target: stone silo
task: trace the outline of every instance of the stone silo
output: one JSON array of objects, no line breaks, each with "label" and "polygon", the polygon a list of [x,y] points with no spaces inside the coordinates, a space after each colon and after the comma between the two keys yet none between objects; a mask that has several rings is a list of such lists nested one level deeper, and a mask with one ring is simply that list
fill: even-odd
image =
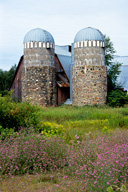
[{"label": "stone silo", "polygon": [[57,96],[56,91],[57,93],[56,84],[56,72],[54,64],[54,40],[52,36],[48,31],[38,28],[32,30],[28,32],[24,38],[24,66],[22,72],[22,101],[28,100],[32,103],[34,104],[38,104],[46,106],[51,106],[51,105],[55,106],[57,101]]},{"label": "stone silo", "polygon": [[77,105],[81,106],[86,104],[91,105],[97,104],[102,105],[106,103],[107,91],[107,70],[105,64],[105,42],[103,34],[98,30],[97,29],[88,27],[79,31],[76,35],[74,41],[74,65],[72,71],[72,89],[73,101],[73,105]]}]

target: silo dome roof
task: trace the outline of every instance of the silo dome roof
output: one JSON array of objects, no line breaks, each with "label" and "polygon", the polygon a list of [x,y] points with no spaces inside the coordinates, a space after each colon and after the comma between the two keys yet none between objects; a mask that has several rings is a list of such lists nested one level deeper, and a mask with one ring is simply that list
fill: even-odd
[{"label": "silo dome roof", "polygon": [[49,42],[54,43],[54,40],[51,34],[47,31],[40,28],[35,28],[37,29],[34,29],[30,31],[25,35],[23,43],[32,42]]},{"label": "silo dome roof", "polygon": [[104,36],[99,30],[94,28],[88,27],[89,28],[85,28],[79,31],[76,35],[74,39],[74,42],[86,41],[90,40],[91,42],[91,40],[98,41],[105,41]]}]

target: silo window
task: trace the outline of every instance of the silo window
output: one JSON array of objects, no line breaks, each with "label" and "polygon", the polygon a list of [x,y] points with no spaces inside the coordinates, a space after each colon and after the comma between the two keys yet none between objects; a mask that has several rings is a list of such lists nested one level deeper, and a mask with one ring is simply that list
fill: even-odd
[{"label": "silo window", "polygon": [[83,41],[81,41],[81,47],[83,47]]},{"label": "silo window", "polygon": [[99,46],[99,41],[97,41],[97,46]]},{"label": "silo window", "polygon": [[33,42],[31,42],[31,48],[33,48]]},{"label": "silo window", "polygon": [[41,42],[39,42],[39,46],[41,49]]},{"label": "silo window", "polygon": [[89,41],[89,48],[91,45],[91,41]]},{"label": "silo window", "polygon": [[29,48],[29,43],[27,43],[27,48]]},{"label": "silo window", "polygon": [[52,48],[52,43],[50,43],[50,48]]},{"label": "silo window", "polygon": [[35,48],[37,48],[37,42],[35,42]]},{"label": "silo window", "polygon": [[46,46],[44,41],[43,46],[44,49]]},{"label": "silo window", "polygon": [[47,44],[47,48],[50,48],[50,45],[48,41]]},{"label": "silo window", "polygon": [[93,46],[96,46],[96,41],[93,41]]},{"label": "silo window", "polygon": [[87,47],[87,41],[84,41],[84,47]]}]

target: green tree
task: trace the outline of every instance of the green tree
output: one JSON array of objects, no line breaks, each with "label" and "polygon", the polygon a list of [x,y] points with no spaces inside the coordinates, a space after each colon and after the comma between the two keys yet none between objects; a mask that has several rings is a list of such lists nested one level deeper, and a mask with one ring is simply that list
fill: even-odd
[{"label": "green tree", "polygon": [[105,35],[105,64],[107,67],[107,80],[108,92],[111,92],[109,91],[116,89],[114,88],[119,88],[119,86],[117,82],[117,78],[121,71],[120,72],[120,67],[122,64],[118,62],[113,62],[114,56],[114,55],[116,52],[114,48],[113,44],[110,39],[110,38]]},{"label": "green tree", "polygon": [[124,104],[128,103],[128,98],[127,93],[120,90],[119,89],[121,85],[117,83],[117,78],[121,71],[120,72],[120,67],[122,64],[118,62],[113,62],[114,56],[114,55],[116,52],[114,48],[113,44],[110,39],[110,38],[105,35],[105,64],[107,67],[107,81],[108,91],[107,100],[107,104],[113,107],[124,106]]},{"label": "green tree", "polygon": [[13,78],[14,74],[16,70],[16,64],[14,64],[10,69],[8,72],[6,77],[7,81],[7,89],[8,89],[10,85]]},{"label": "green tree", "polygon": [[0,69],[0,94],[4,95],[7,94],[9,87],[13,78],[14,74],[16,70],[16,64],[12,66],[9,71],[2,71],[4,70]]}]

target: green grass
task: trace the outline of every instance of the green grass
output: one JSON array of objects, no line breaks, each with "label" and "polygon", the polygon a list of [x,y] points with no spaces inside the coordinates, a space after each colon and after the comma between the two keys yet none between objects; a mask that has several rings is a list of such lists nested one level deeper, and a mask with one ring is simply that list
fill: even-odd
[{"label": "green grass", "polygon": [[[113,108],[106,106],[82,106],[84,107],[70,106],[63,105],[60,107],[51,107],[45,108],[38,106],[33,106],[27,103],[12,103],[8,100],[2,100],[0,97],[0,134],[4,136],[1,137],[6,143],[5,137],[9,136],[18,137],[16,132],[14,135],[13,129],[17,131],[17,128],[13,126],[15,121],[18,126],[27,127],[25,134],[21,134],[22,137],[20,137],[21,141],[25,140],[25,142],[29,140],[32,133],[33,134],[32,138],[35,138],[35,141],[39,140],[43,131],[48,139],[55,136],[56,130],[56,126],[61,127],[63,126],[63,131],[58,132],[58,136],[61,136],[64,141],[63,146],[72,146],[72,141],[74,146],[79,148],[78,141],[82,143],[83,142],[88,139],[91,141],[92,140],[103,134],[107,137],[111,137],[113,131],[122,131],[127,132],[128,126],[128,107],[126,106],[123,108]],[[47,191],[51,192],[58,191],[66,191],[65,188],[71,180],[72,185],[71,183],[70,187],[72,192],[77,191],[76,188],[81,184],[77,178],[71,172],[69,173],[69,168],[65,168],[64,172],[62,169],[62,177],[60,175],[58,176],[56,171],[51,173],[49,172],[40,174],[30,175],[26,174],[17,176],[10,176],[0,179],[0,192],[11,191],[13,192],[18,191],[18,192],[25,191],[41,191]],[[57,189],[56,185],[58,185],[60,178],[67,177],[66,176],[68,172],[68,180],[62,181],[63,184]],[[50,154],[50,149],[54,148],[53,142],[49,146],[48,151]],[[46,125],[48,126],[49,132],[46,130],[44,131]],[[4,119],[4,126],[1,125]],[[115,138],[115,144],[118,143]],[[113,142],[113,138],[109,142]],[[76,154],[79,150],[76,149]],[[96,146],[92,146],[92,150],[93,148]],[[31,134],[29,135],[29,130]],[[77,141],[77,136],[79,138]],[[57,150],[58,155],[59,150]]]}]

